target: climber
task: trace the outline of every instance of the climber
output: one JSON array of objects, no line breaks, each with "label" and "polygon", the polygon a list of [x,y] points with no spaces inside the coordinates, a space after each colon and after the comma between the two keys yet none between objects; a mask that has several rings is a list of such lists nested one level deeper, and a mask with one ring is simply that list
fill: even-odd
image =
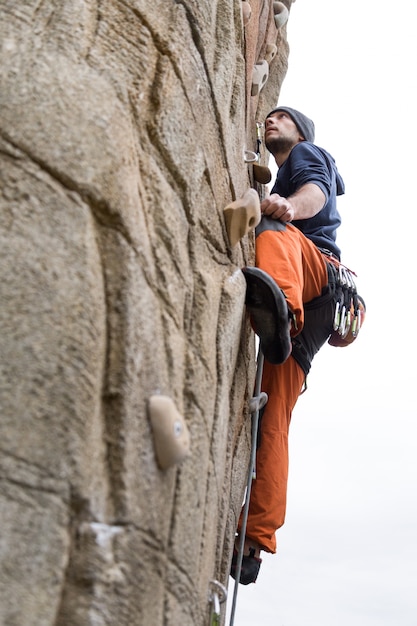
[{"label": "climber", "polygon": [[[245,538],[240,582],[244,584],[255,582],[261,565],[260,551],[276,553],[275,531],[283,525],[285,519],[288,466],[288,433],[292,411],[302,390],[314,356],[327,340],[333,345],[346,345],[356,338],[365,309],[363,301],[357,294],[351,272],[340,263],[341,252],[336,242],[336,233],[341,221],[336,205],[336,196],[344,193],[344,184],[331,155],[314,144],[314,123],[302,113],[289,107],[278,107],[269,113],[265,122],[265,145],[274,157],[278,167],[277,178],[269,196],[261,202],[262,220],[256,229],[255,268],[248,267],[243,270],[247,283],[246,304],[265,359],[261,389],[269,395],[260,419],[256,460],[256,477],[252,484]],[[237,551],[235,547],[231,571],[233,578],[236,572]],[[343,323],[337,314],[343,309]]]}]

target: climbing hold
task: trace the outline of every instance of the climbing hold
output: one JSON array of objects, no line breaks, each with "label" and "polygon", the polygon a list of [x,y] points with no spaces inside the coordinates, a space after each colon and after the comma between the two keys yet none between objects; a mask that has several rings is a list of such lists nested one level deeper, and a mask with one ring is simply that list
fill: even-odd
[{"label": "climbing hold", "polygon": [[269,75],[269,66],[267,60],[263,60],[256,63],[253,70],[252,78],[252,82],[251,95],[254,96],[258,95],[266,83],[268,79]]},{"label": "climbing hold", "polygon": [[270,43],[266,45],[265,59],[269,65],[270,64],[272,60],[273,60],[277,53],[278,47],[274,44]]},{"label": "climbing hold", "polygon": [[252,187],[239,199],[228,205],[224,210],[226,229],[231,246],[234,247],[240,239],[256,227],[259,223],[261,219],[260,202],[258,193]]},{"label": "climbing hold", "polygon": [[161,395],[154,395],[149,398],[148,408],[150,420],[153,433],[155,453],[158,464],[161,469],[166,469],[181,462],[189,453],[190,447],[190,439],[189,432],[183,417],[178,411],[172,399],[169,397]]},{"label": "climbing hold", "polygon": [[249,2],[245,0],[243,0],[241,5],[242,11],[242,13],[243,25],[246,26],[250,20],[252,11],[251,6]]},{"label": "climbing hold", "polygon": [[270,183],[272,176],[271,172],[267,166],[262,166],[257,163],[253,163],[253,176],[256,182],[264,185]]},{"label": "climbing hold", "polygon": [[273,5],[274,19],[277,30],[278,29],[285,25],[288,20],[289,12],[286,6],[280,1],[274,0]]}]

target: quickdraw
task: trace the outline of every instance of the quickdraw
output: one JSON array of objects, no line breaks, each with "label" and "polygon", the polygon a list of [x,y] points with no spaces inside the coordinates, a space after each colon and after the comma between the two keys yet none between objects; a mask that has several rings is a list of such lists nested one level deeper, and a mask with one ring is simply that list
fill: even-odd
[{"label": "quickdraw", "polygon": [[265,197],[264,185],[270,183],[272,176],[271,172],[267,166],[260,165],[261,157],[262,133],[264,126],[263,122],[256,122],[256,155],[257,157],[255,163],[254,161],[252,167],[254,182],[254,188],[257,190],[261,200]]},{"label": "quickdraw", "polygon": [[350,333],[352,340],[357,337],[363,321],[365,309],[365,304],[362,298],[358,295],[354,278],[355,274],[345,266],[341,264],[335,265],[331,260],[328,264],[329,274],[329,285],[334,292],[335,310],[333,322],[333,332],[329,343],[337,345],[337,336],[344,341]]}]

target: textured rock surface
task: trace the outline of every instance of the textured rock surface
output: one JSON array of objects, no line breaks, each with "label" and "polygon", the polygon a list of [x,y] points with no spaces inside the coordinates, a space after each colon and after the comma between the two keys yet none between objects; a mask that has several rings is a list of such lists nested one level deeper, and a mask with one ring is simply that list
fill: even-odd
[{"label": "textured rock surface", "polygon": [[[0,477],[1,535],[0,546],[0,622],[8,626],[197,625],[207,623],[209,580],[218,579],[226,584],[235,527],[245,485],[250,425],[248,405],[254,378],[254,340],[244,310],[245,281],[238,268],[253,261],[253,238],[249,236],[231,250],[223,221],[223,208],[246,191],[251,182],[242,151],[254,148],[254,125],[277,100],[288,57],[285,30],[274,26],[272,1],[251,0],[252,18],[243,28],[240,0],[59,0],[55,2],[4,0],[0,1],[0,198],[1,440]],[[191,434],[191,453],[181,464],[162,471],[156,463],[147,405],[148,397],[159,392],[173,399]],[[277,43],[278,53],[271,63],[269,80],[258,97],[250,96],[253,64],[264,57],[267,43]]]}]

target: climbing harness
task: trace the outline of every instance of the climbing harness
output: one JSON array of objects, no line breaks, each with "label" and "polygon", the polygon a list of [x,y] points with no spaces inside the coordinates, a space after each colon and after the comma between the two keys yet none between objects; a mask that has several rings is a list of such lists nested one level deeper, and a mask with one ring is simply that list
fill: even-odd
[{"label": "climbing harness", "polygon": [[344,347],[351,344],[356,338],[365,318],[366,308],[363,298],[357,293],[354,277],[354,272],[343,265],[328,251],[321,249],[322,253],[328,257],[327,266],[328,282],[320,295],[304,305],[304,326],[301,332],[292,338],[292,356],[304,371],[305,377],[309,373],[313,359],[319,350],[326,342],[335,347]]},{"label": "climbing harness", "polygon": [[226,601],[227,595],[227,590],[219,581],[215,580],[210,580],[209,591],[210,589],[209,601],[211,604],[210,622],[209,623],[210,626],[220,626],[221,610],[220,605]]},{"label": "climbing harness", "polygon": [[250,410],[252,418],[251,433],[251,452],[248,472],[245,501],[242,516],[242,522],[240,531],[238,553],[236,567],[236,573],[233,597],[229,626],[233,626],[234,621],[239,584],[241,572],[248,514],[252,482],[255,472],[255,467],[259,418],[260,410],[267,404],[268,397],[266,393],[261,391],[261,385],[264,361],[264,355],[259,348],[257,363],[255,386],[255,393],[250,402]]}]

